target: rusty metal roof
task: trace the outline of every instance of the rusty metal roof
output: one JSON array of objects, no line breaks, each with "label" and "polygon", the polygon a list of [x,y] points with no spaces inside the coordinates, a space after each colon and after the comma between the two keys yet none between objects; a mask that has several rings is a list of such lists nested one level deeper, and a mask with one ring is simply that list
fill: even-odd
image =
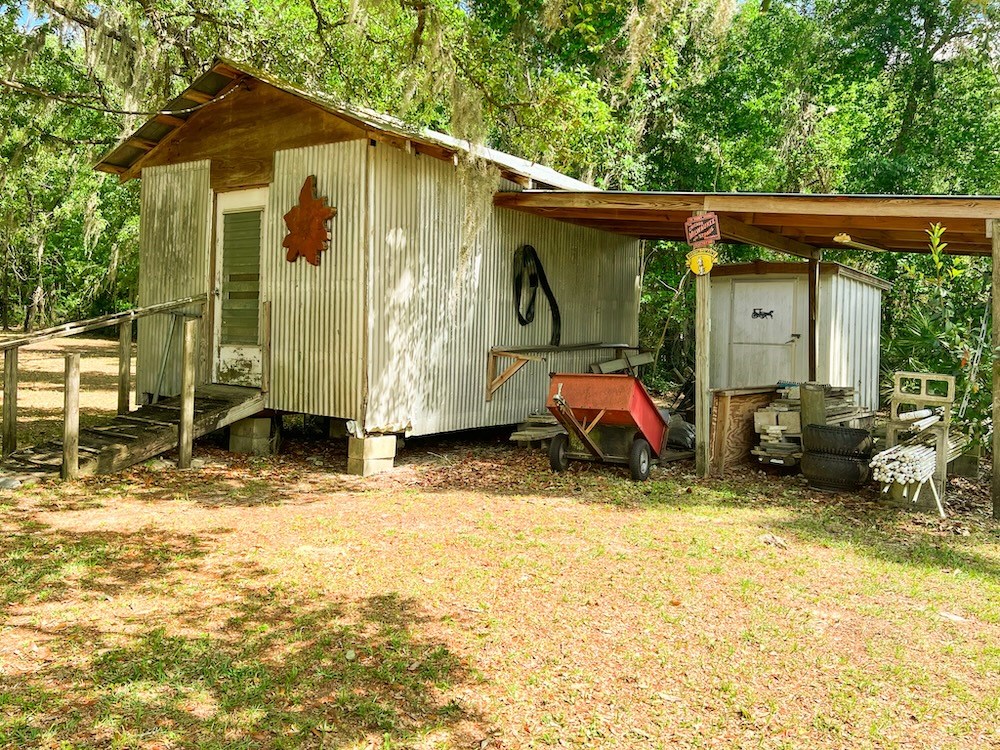
[{"label": "rusty metal roof", "polygon": [[497,166],[505,176],[527,187],[550,188],[579,191],[596,191],[594,187],[543,165],[435,131],[410,125],[397,118],[362,107],[344,104],[323,93],[303,90],[261,71],[224,58],[218,58],[212,66],[179,95],[166,103],[163,109],[132,134],[125,137],[96,163],[95,169],[120,175],[124,180],[137,176],[136,166],[159,146],[161,141],[183,125],[194,113],[221,100],[237,88],[242,79],[253,78],[300,98],[366,131],[388,135],[413,144],[431,147],[449,156],[471,156],[483,159]]}]

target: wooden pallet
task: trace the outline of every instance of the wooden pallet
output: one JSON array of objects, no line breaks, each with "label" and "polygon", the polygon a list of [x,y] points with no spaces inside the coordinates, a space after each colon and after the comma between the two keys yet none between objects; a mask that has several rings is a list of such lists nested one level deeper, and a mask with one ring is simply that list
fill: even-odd
[{"label": "wooden pallet", "polygon": [[[115,473],[177,447],[180,398],[176,397],[141,407],[126,415],[120,415],[100,426],[80,429],[79,470],[81,475]],[[258,389],[221,385],[206,385],[195,388],[194,438],[205,435],[260,412],[264,407],[263,395]],[[0,462],[0,476],[26,481],[58,477],[61,469],[63,448],[62,441],[50,441],[39,445],[18,450]]]}]

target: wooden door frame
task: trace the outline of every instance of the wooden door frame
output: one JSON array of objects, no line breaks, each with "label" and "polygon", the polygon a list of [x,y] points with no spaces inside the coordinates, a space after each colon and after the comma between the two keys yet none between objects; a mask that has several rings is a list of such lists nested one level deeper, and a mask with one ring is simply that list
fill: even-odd
[{"label": "wooden door frame", "polygon": [[[212,383],[219,383],[220,352],[222,344],[221,328],[223,311],[222,296],[224,251],[223,247],[224,219],[225,214],[256,210],[261,210],[261,238],[260,249],[263,256],[267,234],[269,186],[231,191],[217,192],[215,196],[215,207],[213,249],[214,260],[213,277],[213,306],[212,334],[213,338],[211,376]],[[258,309],[258,346],[261,346],[262,304]],[[263,289],[263,277],[259,282]]]}]

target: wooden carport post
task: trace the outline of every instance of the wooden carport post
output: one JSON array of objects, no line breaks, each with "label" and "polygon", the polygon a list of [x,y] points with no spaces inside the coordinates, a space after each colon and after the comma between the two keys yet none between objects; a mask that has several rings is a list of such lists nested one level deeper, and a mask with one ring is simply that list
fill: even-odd
[{"label": "wooden carport post", "polygon": [[992,497],[993,517],[1000,520],[1000,472],[997,465],[1000,454],[1000,386],[1000,220],[994,219],[991,226],[992,232],[992,273],[991,288],[993,361],[992,384],[992,419],[993,423],[992,446]]},{"label": "wooden carport post", "polygon": [[696,276],[696,313],[695,328],[696,350],[695,373],[695,397],[696,472],[699,478],[708,478],[710,470],[710,420],[712,396],[710,390],[710,321],[711,299],[711,277],[708,273]]}]

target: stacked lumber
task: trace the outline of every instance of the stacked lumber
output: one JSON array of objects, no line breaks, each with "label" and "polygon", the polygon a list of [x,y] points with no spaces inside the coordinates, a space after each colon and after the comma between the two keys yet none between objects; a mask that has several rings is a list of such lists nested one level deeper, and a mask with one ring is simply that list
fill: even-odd
[{"label": "stacked lumber", "polygon": [[[796,466],[802,455],[801,436],[802,432],[800,388],[798,384],[786,384],[778,390],[778,399],[754,414],[755,431],[761,436],[760,444],[752,452],[762,464]],[[824,405],[827,425],[842,425],[866,415],[855,402],[855,392],[854,388],[825,386]]]},{"label": "stacked lumber", "polygon": [[758,430],[760,437],[760,444],[755,448],[750,452],[758,457],[759,462],[777,465],[794,466],[802,456],[801,441],[786,436],[787,426],[767,424]]},{"label": "stacked lumber", "polygon": [[510,436],[511,441],[530,446],[533,443],[549,440],[556,435],[565,432],[564,428],[548,410],[542,410],[529,415]]}]

